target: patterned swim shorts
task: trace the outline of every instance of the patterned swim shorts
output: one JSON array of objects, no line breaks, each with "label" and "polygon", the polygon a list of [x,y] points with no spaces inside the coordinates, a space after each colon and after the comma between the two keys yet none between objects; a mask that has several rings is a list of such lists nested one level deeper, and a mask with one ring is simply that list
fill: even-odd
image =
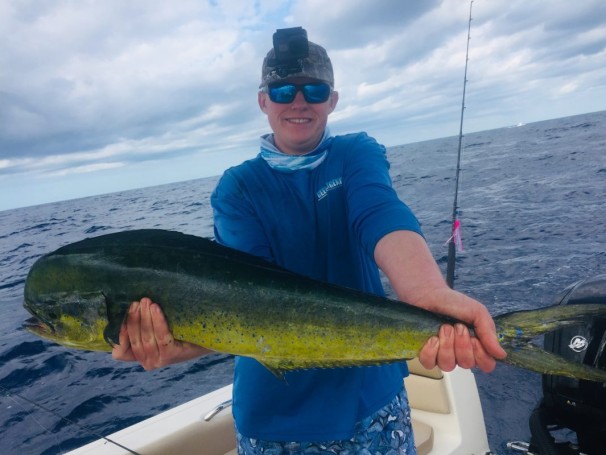
[{"label": "patterned swim shorts", "polygon": [[238,455],[297,455],[301,454],[350,455],[416,455],[411,423],[410,410],[406,392],[404,388],[391,402],[372,415],[364,419],[356,424],[354,436],[348,440],[323,442],[281,442],[263,441],[245,437],[236,430]]}]

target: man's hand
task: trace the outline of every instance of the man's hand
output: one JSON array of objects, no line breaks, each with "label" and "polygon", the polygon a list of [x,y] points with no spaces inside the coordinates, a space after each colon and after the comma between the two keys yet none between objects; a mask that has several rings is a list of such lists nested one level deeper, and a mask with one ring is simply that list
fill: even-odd
[{"label": "man's hand", "polygon": [[133,302],[130,308],[125,321],[121,328],[119,336],[119,344],[113,348],[112,357],[117,360],[126,361],[138,361],[144,369],[148,371],[202,356],[212,351],[194,344],[175,340],[171,333],[165,317],[159,305],[153,302],[147,297],[138,302]]},{"label": "man's hand", "polygon": [[466,325],[458,323],[453,326],[446,324],[440,327],[439,334],[429,339],[419,354],[419,359],[424,368],[432,368],[437,366],[444,371],[451,371],[458,365],[464,368],[478,367],[485,372],[491,372],[496,367],[496,359],[503,359],[507,355],[499,344],[497,339],[495,325],[487,309],[480,303],[455,291],[445,289],[443,298],[458,303],[449,308],[449,315],[467,322],[474,327],[475,337],[471,336]]},{"label": "man's hand", "polygon": [[448,288],[424,240],[419,234],[409,231],[395,231],[384,236],[375,246],[375,260],[388,277],[399,299],[410,304],[457,319],[474,328],[475,336],[471,337],[468,329],[464,324],[444,325],[440,328],[439,333],[428,340],[419,354],[420,363],[426,368],[437,366],[445,371],[451,371],[458,365],[464,368],[479,367],[482,371],[490,372],[495,368],[496,360],[506,357],[506,352],[499,346],[494,322],[486,307],[476,300],[461,293]]}]

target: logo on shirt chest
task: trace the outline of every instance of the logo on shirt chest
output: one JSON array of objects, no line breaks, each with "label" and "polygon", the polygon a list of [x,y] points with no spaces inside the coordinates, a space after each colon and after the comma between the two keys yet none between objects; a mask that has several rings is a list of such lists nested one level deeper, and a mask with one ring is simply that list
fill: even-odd
[{"label": "logo on shirt chest", "polygon": [[318,202],[319,201],[320,201],[326,197],[330,191],[340,187],[342,186],[342,177],[341,177],[330,180],[326,183],[322,188],[318,190],[316,194]]}]

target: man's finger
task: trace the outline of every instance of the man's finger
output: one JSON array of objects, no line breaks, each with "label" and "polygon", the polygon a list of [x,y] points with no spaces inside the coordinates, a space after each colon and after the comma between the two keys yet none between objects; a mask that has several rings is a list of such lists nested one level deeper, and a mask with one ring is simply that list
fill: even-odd
[{"label": "man's finger", "polygon": [[456,365],[456,360],[454,348],[454,327],[450,325],[446,324],[441,326],[439,333],[440,345],[437,358],[439,367],[444,371],[452,371]]},{"label": "man's finger", "polygon": [[171,332],[167,321],[163,312],[158,304],[153,303],[150,307],[151,319],[158,347],[161,351],[170,347],[175,342]]},{"label": "man's finger", "polygon": [[464,325],[459,323],[455,325],[454,347],[456,359],[456,364],[463,368],[470,369],[477,365],[476,363],[470,334],[468,328]]},{"label": "man's finger", "polygon": [[431,336],[427,341],[421,350],[419,354],[419,360],[423,367],[427,369],[433,369],[437,364],[437,357],[439,349],[440,343],[438,336]]},{"label": "man's finger", "polygon": [[119,344],[113,346],[112,353],[112,358],[116,360],[125,361],[131,361],[136,360],[131,350],[130,342],[127,329],[126,324],[122,324],[119,334]]},{"label": "man's finger", "polygon": [[475,338],[472,339],[472,344],[474,352],[474,356],[476,361],[476,365],[484,372],[488,373],[494,370],[496,366],[496,360],[486,352],[479,340]]}]

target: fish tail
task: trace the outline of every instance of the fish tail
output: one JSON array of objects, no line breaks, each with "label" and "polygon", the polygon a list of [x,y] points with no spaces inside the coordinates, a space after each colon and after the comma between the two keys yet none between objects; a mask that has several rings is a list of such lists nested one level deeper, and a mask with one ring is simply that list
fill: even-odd
[{"label": "fish tail", "polygon": [[498,332],[502,332],[504,336],[519,339],[528,340],[545,333],[571,325],[577,325],[593,317],[599,317],[606,318],[606,305],[596,304],[573,304],[569,305],[558,305],[532,310],[527,310],[508,313],[494,317],[494,320],[497,326]]},{"label": "fish tail", "polygon": [[570,361],[562,357],[547,351],[531,343],[524,344],[512,349],[503,348],[507,351],[507,356],[502,362],[520,367],[543,374],[562,376],[578,379],[600,382],[606,382],[606,370],[591,367],[587,365]]},{"label": "fish tail", "polygon": [[558,305],[534,310],[522,311],[504,314],[494,318],[497,328],[497,332],[502,346],[509,356],[503,362],[544,374],[563,376],[606,383],[606,370],[595,368],[568,360],[532,344],[531,340],[539,335],[572,325],[577,325],[593,317],[601,317],[606,318],[606,305],[596,304],[578,304],[574,305]]}]

